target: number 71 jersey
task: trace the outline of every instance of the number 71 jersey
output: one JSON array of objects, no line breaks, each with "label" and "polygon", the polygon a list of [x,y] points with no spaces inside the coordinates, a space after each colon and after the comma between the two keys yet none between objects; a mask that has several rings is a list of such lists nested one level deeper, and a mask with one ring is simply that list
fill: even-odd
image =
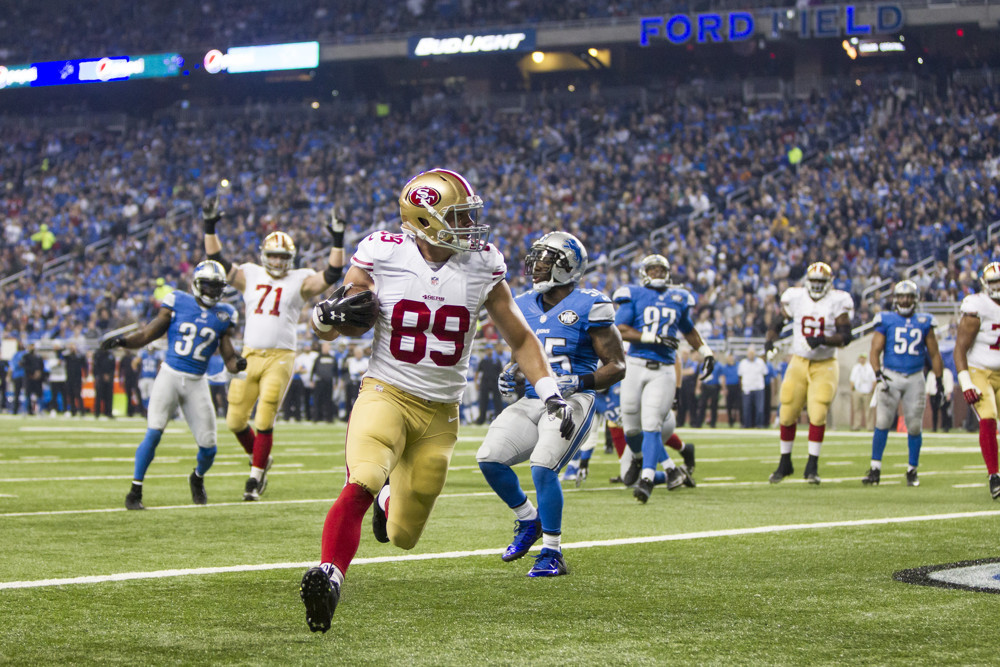
[{"label": "number 71 jersey", "polygon": [[810,297],[806,287],[790,287],[782,294],[781,304],[785,312],[793,321],[793,338],[791,348],[792,354],[811,360],[823,360],[836,357],[836,347],[821,345],[814,349],[808,346],[807,339],[821,335],[830,336],[836,333],[835,321],[841,314],[846,314],[849,318],[853,318],[854,310],[854,302],[850,294],[842,290],[832,289],[818,301]]},{"label": "number 71 jersey", "polygon": [[209,308],[203,308],[191,294],[174,290],[162,300],[162,307],[172,310],[172,317],[167,333],[168,346],[165,363],[176,371],[196,375],[203,375],[206,371],[209,359],[214,353],[223,334],[238,323],[238,313],[230,304],[219,303]]},{"label": "number 71 jersey", "polygon": [[374,282],[380,310],[374,329],[373,351],[366,376],[381,380],[418,397],[435,402],[458,403],[467,384],[466,375],[479,311],[493,287],[505,277],[506,267],[502,254],[490,244],[482,252],[460,252],[453,255],[440,267],[434,268],[421,256],[414,235],[383,232],[375,232],[361,242],[351,260],[353,265],[369,273]]}]

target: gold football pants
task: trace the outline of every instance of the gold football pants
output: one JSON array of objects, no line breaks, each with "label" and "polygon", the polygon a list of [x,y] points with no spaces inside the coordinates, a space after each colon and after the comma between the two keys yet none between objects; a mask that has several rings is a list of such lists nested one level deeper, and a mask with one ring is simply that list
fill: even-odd
[{"label": "gold football pants", "polygon": [[795,424],[803,407],[806,407],[810,424],[821,426],[826,424],[829,407],[836,393],[839,379],[839,366],[836,358],[821,360],[809,360],[793,354],[785,373],[780,389],[779,425],[787,426]]},{"label": "gold football pants", "polygon": [[291,350],[277,349],[260,350],[251,348],[244,348],[243,353],[248,362],[244,378],[235,378],[231,381],[228,393],[228,407],[226,421],[228,428],[236,434],[246,428],[253,405],[259,401],[254,419],[254,427],[256,431],[272,429],[279,409],[292,376],[295,352]]}]

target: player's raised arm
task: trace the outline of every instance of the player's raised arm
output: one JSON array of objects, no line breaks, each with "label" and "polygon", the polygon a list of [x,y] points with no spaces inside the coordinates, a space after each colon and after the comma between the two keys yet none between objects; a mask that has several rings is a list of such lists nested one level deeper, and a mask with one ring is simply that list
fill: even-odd
[{"label": "player's raised arm", "polygon": [[330,234],[332,241],[325,269],[310,276],[303,282],[300,292],[304,300],[308,299],[321,293],[338,282],[343,274],[343,268],[345,264],[344,239],[346,227],[346,221],[339,219],[335,211],[331,211],[330,218],[326,225],[327,232]]},{"label": "player's raised arm", "polygon": [[245,278],[241,269],[235,267],[223,256],[221,242],[216,232],[216,225],[223,217],[218,194],[206,196],[202,203],[202,218],[204,229],[204,246],[207,257],[220,263],[226,272],[229,284],[241,293],[245,287]]},{"label": "player's raised arm", "polygon": [[101,349],[107,350],[122,347],[130,349],[135,349],[143,347],[149,343],[163,336],[169,328],[172,318],[172,312],[169,308],[161,307],[156,316],[140,329],[128,334],[121,334],[105,339],[101,344]]}]

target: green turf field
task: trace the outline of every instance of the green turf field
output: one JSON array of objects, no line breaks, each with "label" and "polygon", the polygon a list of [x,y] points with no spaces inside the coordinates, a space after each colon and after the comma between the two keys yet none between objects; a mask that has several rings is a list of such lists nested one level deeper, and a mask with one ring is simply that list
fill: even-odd
[{"label": "green turf field", "polygon": [[[795,477],[773,487],[766,482],[777,461],[776,432],[680,431],[697,446],[696,489],[656,490],[646,506],[607,479],[618,472],[617,460],[597,449],[588,481],[578,489],[567,483],[563,543],[571,575],[552,579],[527,579],[532,558],[504,564],[498,556],[512,535],[513,516],[485,485],[473,457],[485,428],[463,427],[448,482],[419,546],[409,553],[375,542],[366,520],[358,559],[352,567],[330,633],[311,634],[306,625],[297,585],[304,569],[318,559],[322,521],[343,480],[343,427],[278,423],[269,489],[257,504],[241,501],[248,462],[233,437],[220,432],[220,452],[206,482],[210,506],[191,506],[187,477],[194,464],[195,445],[182,422],[171,423],[145,482],[146,513],[124,511],[135,446],[146,428],[141,420],[0,418],[0,664],[457,664],[997,664],[996,626],[1000,596],[898,583],[891,576],[900,569],[1000,556],[1000,505],[991,501],[975,435],[926,435],[918,489],[904,484],[906,436],[891,435],[880,488],[862,488],[859,480],[867,469],[871,442],[864,434],[829,433],[820,467],[821,487],[807,486],[800,478],[807,448],[800,428]],[[521,480],[531,489],[528,468],[520,468]]]}]

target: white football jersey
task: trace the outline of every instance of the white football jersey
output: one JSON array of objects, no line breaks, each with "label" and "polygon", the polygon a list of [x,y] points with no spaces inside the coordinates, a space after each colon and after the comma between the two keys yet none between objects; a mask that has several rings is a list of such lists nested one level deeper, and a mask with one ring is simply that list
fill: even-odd
[{"label": "white football jersey", "polygon": [[1000,370],[1000,305],[984,293],[976,293],[965,297],[961,304],[961,313],[980,318],[980,328],[970,348],[967,352],[967,360],[969,366],[992,371]]},{"label": "white football jersey", "polygon": [[361,242],[350,262],[372,276],[381,311],[374,327],[373,351],[366,376],[380,379],[418,397],[436,402],[457,403],[463,394],[478,314],[490,291],[505,276],[506,266],[501,253],[491,244],[481,252],[458,252],[436,270],[421,255],[413,234],[381,232],[373,233]]},{"label": "white football jersey", "polygon": [[302,283],[315,272],[310,269],[293,269],[280,278],[273,278],[260,264],[246,263],[240,266],[245,279],[244,299],[246,320],[243,340],[246,347],[257,349],[273,349],[296,350],[297,326],[304,303],[301,293]]},{"label": "white football jersey", "polygon": [[853,318],[854,310],[854,302],[850,294],[842,290],[832,289],[821,299],[815,300],[809,296],[807,288],[799,286],[789,288],[782,294],[781,303],[784,310],[793,320],[793,338],[791,348],[791,354],[811,360],[823,360],[837,357],[835,346],[821,345],[813,350],[808,344],[806,338],[822,335],[830,336],[836,333],[835,320],[842,314],[846,314],[849,318]]}]

